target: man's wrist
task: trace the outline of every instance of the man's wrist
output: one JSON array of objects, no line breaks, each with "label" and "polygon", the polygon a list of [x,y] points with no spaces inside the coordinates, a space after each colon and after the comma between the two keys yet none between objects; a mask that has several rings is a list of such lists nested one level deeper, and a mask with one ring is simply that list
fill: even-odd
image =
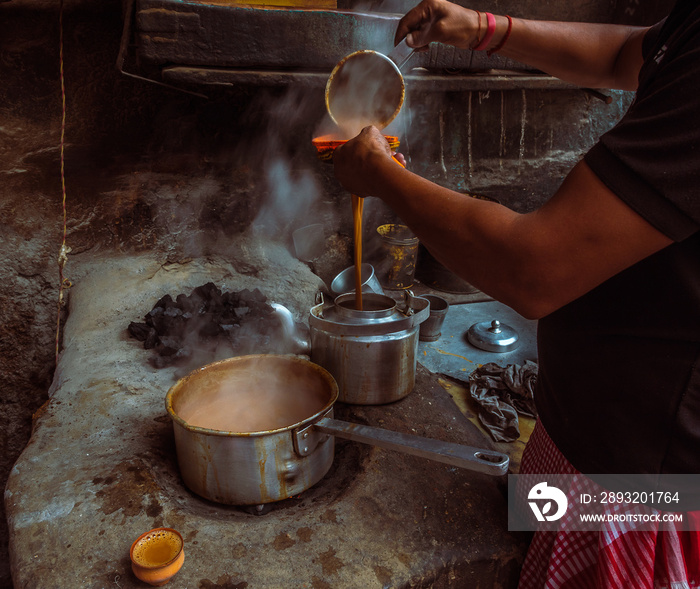
[{"label": "man's wrist", "polygon": [[494,53],[500,51],[509,39],[512,32],[513,20],[509,15],[497,17],[496,30],[491,42],[491,47],[487,48],[487,55],[490,56]]}]

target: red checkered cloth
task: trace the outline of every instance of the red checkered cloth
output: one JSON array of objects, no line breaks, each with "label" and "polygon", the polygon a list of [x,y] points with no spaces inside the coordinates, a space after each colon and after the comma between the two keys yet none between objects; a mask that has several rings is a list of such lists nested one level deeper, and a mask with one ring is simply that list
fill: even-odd
[{"label": "red checkered cloth", "polygon": [[[633,530],[633,524],[607,524],[602,531],[540,531],[535,533],[523,566],[518,589],[700,589],[700,531],[677,530],[673,523],[660,522],[655,529]],[[580,474],[559,451],[538,420],[523,455],[519,474],[554,474],[575,475]],[[700,530],[700,511],[685,513],[686,519],[695,521],[690,529]],[[570,491],[577,494],[583,491],[591,491],[590,482]]]}]

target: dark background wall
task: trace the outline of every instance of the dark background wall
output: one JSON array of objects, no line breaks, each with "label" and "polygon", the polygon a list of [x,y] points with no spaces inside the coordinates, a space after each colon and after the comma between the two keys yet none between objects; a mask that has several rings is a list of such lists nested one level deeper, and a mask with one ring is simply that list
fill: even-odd
[{"label": "dark background wall", "polygon": [[[216,235],[244,231],[266,206],[287,193],[313,191],[313,219],[326,225],[328,254],[315,268],[324,280],[349,261],[350,217],[348,200],[333,179],[331,166],[318,161],[311,142],[325,116],[322,89],[248,85],[206,89],[206,99],[122,75],[115,66],[121,41],[124,8],[119,0],[66,0],[63,15],[66,114],[65,155],[67,245],[72,249],[64,273],[71,280],[72,259],[105,251],[125,252],[153,248],[165,257],[203,255],[216,249]],[[32,415],[44,403],[53,376],[58,308],[58,255],[64,230],[60,168],[61,94],[59,75],[59,2],[46,0],[0,0],[0,269],[0,419],[0,481],[4,481],[30,436]],[[518,210],[531,210],[552,194],[573,162],[624,112],[630,96],[618,93],[610,106],[578,90],[539,90],[419,92],[409,90],[408,102],[396,129],[413,170],[457,190],[487,194]],[[0,520],[0,586],[12,586],[7,559],[7,531],[3,508]],[[629,14],[636,2],[604,3],[613,16]],[[369,224],[392,216],[376,202],[369,207]],[[290,208],[280,239],[289,241],[297,213]],[[403,13],[412,4],[403,2],[389,8]],[[537,2],[538,10],[546,12],[549,3]],[[551,5],[554,12],[569,2]]]}]

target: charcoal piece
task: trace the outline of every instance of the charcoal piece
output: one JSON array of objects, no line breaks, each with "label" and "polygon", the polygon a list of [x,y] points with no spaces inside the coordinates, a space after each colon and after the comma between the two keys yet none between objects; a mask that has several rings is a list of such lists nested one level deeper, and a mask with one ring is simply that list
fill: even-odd
[{"label": "charcoal piece", "polygon": [[154,306],[154,309],[159,308],[163,309],[174,306],[175,304],[172,298],[169,294],[165,294]]},{"label": "charcoal piece", "polygon": [[189,360],[193,354],[191,348],[185,346],[179,349],[178,349],[176,353],[171,357],[174,363],[182,363]]},{"label": "charcoal piece", "polygon": [[250,306],[250,303],[258,302],[263,304],[267,300],[265,296],[259,289],[256,288],[252,291],[245,289],[239,292],[239,298],[241,302]]},{"label": "charcoal piece", "polygon": [[238,307],[239,297],[236,292],[229,291],[222,293],[222,301],[225,307]]},{"label": "charcoal piece", "polygon": [[160,343],[160,338],[157,331],[153,328],[151,328],[145,341],[144,342],[144,349],[153,349],[157,347]]},{"label": "charcoal piece", "polygon": [[238,339],[240,332],[241,328],[240,324],[233,324],[231,325],[223,326],[223,332],[227,338],[229,342],[234,342]]},{"label": "charcoal piece", "polygon": [[280,325],[275,310],[268,304],[265,296],[258,288],[251,290],[245,289],[239,292],[222,292],[213,282],[194,288],[190,295],[178,294],[174,300],[170,295],[163,296],[145,317],[145,323],[129,325],[130,335],[144,342],[144,348],[155,350],[149,361],[156,368],[195,362],[199,364],[221,357],[250,353],[265,353],[273,348]]},{"label": "charcoal piece", "polygon": [[206,312],[208,307],[208,299],[194,293],[187,297],[186,309],[194,315],[202,314]]},{"label": "charcoal piece", "polygon": [[269,305],[265,302],[254,301],[250,305],[251,309],[253,310],[256,315],[264,316],[274,313],[274,309]]},{"label": "charcoal piece", "polygon": [[164,317],[173,318],[181,317],[183,314],[183,310],[177,307],[169,307],[164,310],[163,315]]},{"label": "charcoal piece", "polygon": [[182,346],[180,338],[170,337],[160,337],[160,345],[157,349],[158,354],[162,356],[171,356],[175,355]]},{"label": "charcoal piece", "polygon": [[167,315],[164,313],[160,316],[155,316],[153,319],[153,326],[160,336],[180,336],[187,331],[187,322],[179,311],[180,314]]},{"label": "charcoal piece", "polygon": [[223,312],[220,316],[219,322],[222,326],[227,325],[239,324],[240,320],[237,314],[233,308],[227,308],[224,313]]},{"label": "charcoal piece", "polygon": [[211,297],[207,303],[207,311],[211,313],[215,313],[220,314],[224,312],[225,306],[221,294],[218,290],[215,292],[213,292]]},{"label": "charcoal piece", "polygon": [[154,368],[159,369],[165,368],[173,364],[173,356],[166,356],[154,355],[149,357],[148,361]]},{"label": "charcoal piece", "polygon": [[167,334],[168,328],[168,324],[170,323],[170,319],[165,317],[163,313],[163,309],[159,308],[160,313],[149,313],[146,317],[146,323],[156,330],[157,333],[162,334]]},{"label": "charcoal piece", "polygon": [[221,299],[221,292],[215,284],[211,282],[209,282],[194,289],[191,296],[196,296],[204,300]]},{"label": "charcoal piece", "polygon": [[270,314],[257,314],[251,317],[249,329],[256,333],[259,333],[264,335],[269,334],[273,334],[279,331],[280,325],[279,321],[276,315]]},{"label": "charcoal piece", "polygon": [[176,298],[176,303],[179,309],[180,309],[185,313],[190,313],[197,312],[197,301],[183,294],[179,294]]},{"label": "charcoal piece", "polygon": [[147,324],[155,327],[155,324],[160,316],[161,318],[164,312],[164,307],[158,306],[158,302],[152,310],[147,313],[144,319]]},{"label": "charcoal piece", "polygon": [[222,333],[221,327],[217,320],[216,316],[209,314],[202,316],[204,320],[198,327],[198,333],[200,337],[208,338],[212,338],[217,336]]},{"label": "charcoal piece", "polygon": [[128,330],[131,336],[139,341],[144,341],[148,338],[149,333],[153,328],[145,323],[131,322],[128,327]]}]

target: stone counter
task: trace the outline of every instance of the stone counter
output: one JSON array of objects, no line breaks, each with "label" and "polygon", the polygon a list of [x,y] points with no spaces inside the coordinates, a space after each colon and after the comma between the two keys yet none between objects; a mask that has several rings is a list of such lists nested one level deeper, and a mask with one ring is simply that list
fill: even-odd
[{"label": "stone counter", "polygon": [[[324,589],[402,587],[514,587],[525,550],[525,538],[506,532],[505,480],[362,444],[337,439],[335,463],[322,481],[298,496],[268,506],[261,516],[252,509],[221,505],[199,498],[184,487],[177,468],[172,427],[164,406],[165,393],[179,376],[178,368],[153,369],[140,342],[130,339],[125,327],[144,316],[163,294],[189,293],[195,286],[212,281],[224,290],[261,289],[268,299],[285,304],[301,319],[312,303],[320,282],[305,265],[289,258],[267,254],[256,275],[242,273],[226,260],[195,260],[168,264],[152,255],[84,260],[70,296],[70,315],[64,330],[64,345],[48,403],[36,414],[31,441],[12,470],[5,493],[10,539],[11,567],[15,587],[89,588],[143,587],[130,570],[129,545],[143,532],[160,525],[178,529],[185,539],[185,564],[169,585],[176,588],[303,588]],[[404,401],[381,407],[336,406],[337,418],[487,448],[492,445],[458,410],[434,375],[419,367],[416,388]]]}]

